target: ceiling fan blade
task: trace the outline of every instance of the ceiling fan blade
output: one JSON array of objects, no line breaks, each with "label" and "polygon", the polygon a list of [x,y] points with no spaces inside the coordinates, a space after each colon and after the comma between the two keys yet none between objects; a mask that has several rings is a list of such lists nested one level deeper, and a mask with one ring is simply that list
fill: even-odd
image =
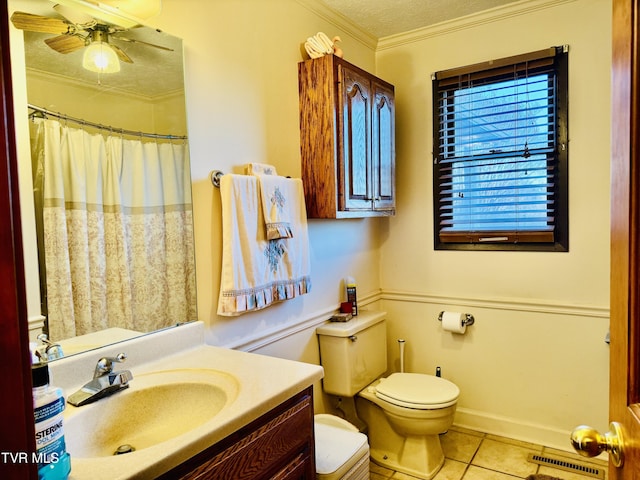
[{"label": "ceiling fan blade", "polygon": [[174,51],[174,49],[167,47],[162,46],[155,44],[150,43],[139,40],[123,37],[118,36],[114,36],[111,38],[118,40],[120,40],[131,43],[138,43],[144,45],[149,46],[167,51]]},{"label": "ceiling fan blade", "polygon": [[83,38],[73,35],[60,35],[55,37],[44,39],[45,43],[51,48],[57,52],[65,54],[73,52],[82,48],[85,46],[85,41]]},{"label": "ceiling fan blade", "polygon": [[64,21],[60,19],[47,17],[21,12],[15,12],[11,17],[12,24],[18,29],[36,32],[58,34],[66,34],[69,30],[69,25]]},{"label": "ceiling fan blade", "polygon": [[109,42],[109,46],[114,50],[121,61],[128,63],[133,63],[133,61],[123,50]]}]

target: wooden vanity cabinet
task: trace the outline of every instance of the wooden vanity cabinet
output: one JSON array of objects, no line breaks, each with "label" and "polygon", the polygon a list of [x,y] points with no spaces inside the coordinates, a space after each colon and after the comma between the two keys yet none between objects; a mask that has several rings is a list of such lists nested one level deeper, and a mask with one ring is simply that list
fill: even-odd
[{"label": "wooden vanity cabinet", "polygon": [[327,56],[298,63],[302,178],[304,186],[307,214],[309,218],[351,218],[395,215],[395,117],[394,86],[334,55]]},{"label": "wooden vanity cabinet", "polygon": [[236,432],[161,476],[161,480],[203,480],[207,479],[224,480],[315,480],[315,463],[313,421],[314,414],[313,407],[312,387],[309,387]]}]

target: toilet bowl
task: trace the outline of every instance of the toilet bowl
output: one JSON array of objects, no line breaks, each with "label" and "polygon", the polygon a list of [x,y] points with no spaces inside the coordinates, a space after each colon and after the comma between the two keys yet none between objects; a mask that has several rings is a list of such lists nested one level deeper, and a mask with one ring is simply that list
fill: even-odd
[{"label": "toilet bowl", "polygon": [[356,409],[360,417],[368,427],[368,435],[371,448],[370,454],[373,461],[385,467],[427,480],[433,478],[444,464],[444,455],[440,441],[439,434],[446,432],[453,423],[459,389],[455,384],[444,379],[428,375],[412,373],[396,373],[376,381],[359,393],[356,398]]},{"label": "toilet bowl", "polygon": [[320,347],[321,362],[325,370],[323,388],[326,393],[339,397],[339,408],[350,423],[365,426],[369,442],[371,459],[382,466],[426,480],[433,478],[444,464],[444,456],[440,442],[439,434],[446,432],[453,422],[457,401],[460,391],[455,384],[442,378],[418,373],[394,373],[385,378],[380,378],[386,372],[386,329],[383,312],[363,312],[348,322],[327,324],[317,329]]}]

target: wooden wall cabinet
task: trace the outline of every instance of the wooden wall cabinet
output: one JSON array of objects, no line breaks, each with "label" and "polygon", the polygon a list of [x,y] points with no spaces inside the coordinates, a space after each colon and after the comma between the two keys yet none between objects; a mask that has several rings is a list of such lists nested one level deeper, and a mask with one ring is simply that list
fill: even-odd
[{"label": "wooden wall cabinet", "polygon": [[159,480],[202,480],[206,479],[225,480],[315,480],[315,458],[313,425],[314,419],[312,387],[309,387],[251,423],[161,476]]},{"label": "wooden wall cabinet", "polygon": [[302,176],[305,192],[307,214],[309,218],[351,218],[395,215],[395,117],[394,86],[333,55],[327,55],[320,58],[299,63],[299,87]]}]

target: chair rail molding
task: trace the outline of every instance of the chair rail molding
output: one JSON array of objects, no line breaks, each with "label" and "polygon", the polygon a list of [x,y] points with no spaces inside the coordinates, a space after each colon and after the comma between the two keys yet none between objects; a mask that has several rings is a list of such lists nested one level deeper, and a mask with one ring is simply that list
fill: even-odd
[{"label": "chair rail molding", "polygon": [[490,297],[482,298],[434,295],[425,293],[396,290],[381,290],[381,300],[405,302],[412,302],[428,304],[464,306],[501,310],[528,312],[600,318],[609,318],[609,307],[601,306],[579,305],[545,301],[541,299],[525,299]]}]

